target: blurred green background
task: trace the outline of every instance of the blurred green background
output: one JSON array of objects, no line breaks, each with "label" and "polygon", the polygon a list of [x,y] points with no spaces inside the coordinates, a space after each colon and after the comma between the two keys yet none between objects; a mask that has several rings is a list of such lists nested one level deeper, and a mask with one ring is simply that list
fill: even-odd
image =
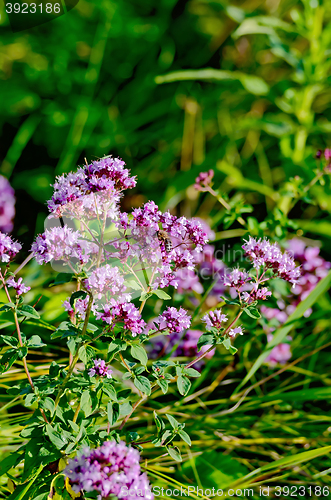
[{"label": "blurred green background", "polygon": [[[276,190],[294,175],[300,175],[306,182],[313,178],[314,152],[327,145],[331,134],[330,81],[331,3],[323,0],[248,0],[235,2],[197,0],[95,1],[80,0],[77,6],[64,16],[33,29],[12,33],[7,15],[1,6],[0,77],[1,94],[0,115],[1,138],[0,153],[1,173],[10,179],[17,196],[17,212],[14,235],[30,245],[34,233],[42,231],[46,212],[45,201],[53,192],[50,186],[56,175],[75,169],[76,165],[109,154],[122,157],[138,177],[138,187],[123,200],[123,208],[130,209],[149,199],[156,201],[162,209],[171,208],[187,215],[197,214],[198,195],[191,186],[198,172],[212,168],[216,171],[216,180],[230,196],[237,189],[244,191],[246,201],[256,206],[260,221],[277,203]],[[327,217],[331,207],[329,186],[315,189],[317,205],[294,215],[309,219],[313,216]],[[209,214],[212,207],[210,200],[199,211],[199,215]]]}]

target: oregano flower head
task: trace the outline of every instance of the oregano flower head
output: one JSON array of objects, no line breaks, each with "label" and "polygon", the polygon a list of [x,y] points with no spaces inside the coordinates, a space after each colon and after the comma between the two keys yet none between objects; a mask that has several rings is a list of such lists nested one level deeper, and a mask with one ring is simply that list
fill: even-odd
[{"label": "oregano flower head", "polygon": [[[64,470],[64,474],[69,478],[72,489],[75,493],[97,491],[99,500],[113,496],[124,500],[128,499],[141,500],[141,493],[142,491],[146,500],[153,500],[154,496],[151,492],[150,485],[146,474],[141,472],[141,468],[139,463],[140,457],[139,451],[127,445],[121,440],[118,444],[114,441],[106,441],[99,448],[91,449],[87,447],[82,450],[81,454],[70,460],[67,466]],[[130,491],[130,494],[123,492]]]},{"label": "oregano flower head", "polygon": [[1,232],[0,233],[0,258],[2,262],[6,262],[6,263],[13,259],[21,249],[22,248],[21,244],[15,241],[9,236]]}]

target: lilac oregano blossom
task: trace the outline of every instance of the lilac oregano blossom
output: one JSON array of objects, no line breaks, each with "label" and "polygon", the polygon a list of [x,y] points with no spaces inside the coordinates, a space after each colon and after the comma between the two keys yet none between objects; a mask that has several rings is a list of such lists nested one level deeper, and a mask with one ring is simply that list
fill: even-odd
[{"label": "lilac oregano blossom", "polygon": [[99,492],[98,499],[109,498],[113,496],[123,500],[127,500],[131,499],[136,500],[143,498],[147,500],[152,500],[154,496],[151,491],[150,485],[146,474],[141,472],[139,461],[140,457],[139,452],[122,441],[119,444],[114,441],[106,441],[98,448],[94,449],[84,448],[80,454],[72,460],[70,460],[67,466],[64,470],[64,474],[69,478],[74,493],[95,491]]},{"label": "lilac oregano blossom", "polygon": [[[136,184],[136,180],[124,166],[124,162],[118,159],[107,157],[80,168],[76,172],[58,177],[54,186],[54,193],[48,204],[50,215],[48,220],[61,219],[61,224],[46,228],[45,232],[37,237],[32,246],[32,250],[39,264],[62,261],[63,271],[78,275],[85,274],[86,278],[80,280],[81,290],[86,292],[93,300],[90,308],[97,319],[102,321],[110,333],[119,322],[123,324],[125,332],[134,337],[142,332],[145,327],[140,311],[130,302],[133,298],[146,295],[146,298],[161,288],[170,286],[177,287],[180,279],[178,273],[186,269],[193,270],[207,241],[207,236],[200,221],[177,217],[167,212],[163,213],[153,201],[147,202],[140,208],[134,209],[131,214],[121,212],[119,204],[123,190],[133,188]],[[78,319],[83,320],[90,300],[81,296],[72,304],[68,299],[64,305],[72,319],[76,314]],[[182,323],[183,328],[188,328],[190,323],[189,319],[184,320],[186,312],[172,308],[164,313],[167,322]],[[168,253],[158,239],[157,232],[161,229],[167,232],[172,241],[172,250]]]},{"label": "lilac oregano blossom", "polygon": [[265,284],[272,278],[281,278],[291,283],[293,288],[298,284],[301,273],[301,268],[295,264],[293,256],[288,251],[282,252],[280,248],[276,243],[272,244],[266,239],[257,239],[250,237],[242,247],[246,255],[253,264],[253,272],[248,272],[238,269],[234,269],[225,275],[223,281],[225,286],[233,290],[237,298],[232,302],[225,298],[224,300],[240,307],[236,317],[232,320],[230,324],[225,324],[228,319],[221,309],[217,309],[206,314],[202,319],[206,326],[208,334],[204,334],[199,341],[198,346],[210,345],[209,349],[200,355],[198,359],[205,357],[206,353],[210,352],[215,344],[222,344],[233,353],[237,350],[231,345],[230,340],[238,335],[243,335],[244,331],[242,325],[235,325],[244,312],[249,316],[256,319],[260,318],[260,314],[256,307],[260,300],[266,301],[271,295],[271,292]]},{"label": "lilac oregano blossom", "polygon": [[105,361],[99,358],[100,359],[96,359],[93,361],[94,365],[89,371],[88,373],[90,377],[97,377],[95,376],[103,377],[112,378],[112,374],[113,370],[108,366],[106,365]]},{"label": "lilac oregano blossom", "polygon": [[12,231],[13,227],[13,219],[15,215],[15,194],[14,190],[7,179],[4,176],[0,175],[0,231],[7,233]]}]

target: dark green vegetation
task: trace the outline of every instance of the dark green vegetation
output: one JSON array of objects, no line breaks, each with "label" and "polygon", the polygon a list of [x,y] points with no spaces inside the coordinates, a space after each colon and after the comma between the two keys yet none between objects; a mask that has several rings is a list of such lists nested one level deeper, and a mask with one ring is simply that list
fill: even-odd
[{"label": "dark green vegetation", "polygon": [[[164,1],[93,2],[82,0],[66,16],[29,31],[12,34],[5,13],[1,12],[0,74],[1,100],[1,172],[9,178],[17,193],[17,212],[14,235],[25,243],[26,253],[35,233],[42,231],[46,211],[44,203],[49,196],[55,175],[75,169],[75,165],[109,153],[123,158],[138,177],[138,187],[123,200],[125,210],[151,199],[177,214],[206,217],[216,233],[216,245],[238,245],[247,229],[252,236],[266,235],[283,243],[293,233],[320,242],[323,256],[330,261],[331,213],[330,178],[326,176],[305,192],[305,188],[315,177],[315,151],[331,145],[330,81],[331,5],[327,0],[295,1],[255,0],[233,3],[191,0],[186,2]],[[246,335],[237,341],[238,353],[233,357],[223,348],[210,360],[186,397],[180,397],[174,384],[166,397],[159,391],[139,407],[126,429],[144,436],[154,429],[153,409],[176,416],[192,438],[192,448],[182,446],[183,463],[178,466],[169,456],[159,458],[158,449],[147,443],[143,445],[148,471],[157,484],[202,484],[204,488],[258,485],[331,485],[329,450],[320,449],[330,445],[330,301],[327,280],[314,294],[313,315],[302,319],[306,303],[291,324],[293,363],[280,373],[262,364],[241,389],[237,388],[267,344],[261,325],[247,321]],[[4,390],[26,377],[19,361],[11,373],[2,377],[0,446],[6,454],[17,449],[25,440],[20,435],[28,410]],[[27,282],[33,289],[32,304],[43,294],[37,308],[45,322],[57,323],[67,318],[61,306],[70,289],[47,286],[54,278],[53,270],[29,264]],[[33,377],[48,372],[50,358],[67,364],[67,344],[53,340],[52,353],[37,351],[29,361]],[[215,185],[233,208],[228,214],[211,195],[198,194],[192,187],[196,175],[211,168],[215,171]],[[25,334],[48,338],[51,330],[26,320]],[[2,498],[8,497],[7,478],[2,479]],[[236,222],[240,214],[246,223]],[[4,314],[2,328],[9,318]]]}]

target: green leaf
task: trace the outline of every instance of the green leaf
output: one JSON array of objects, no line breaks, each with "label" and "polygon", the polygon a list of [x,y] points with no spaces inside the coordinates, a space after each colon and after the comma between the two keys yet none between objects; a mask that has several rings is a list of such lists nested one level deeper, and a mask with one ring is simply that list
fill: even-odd
[{"label": "green leaf", "polygon": [[155,83],[160,84],[178,81],[199,80],[205,80],[214,82],[239,80],[247,91],[256,95],[266,95],[269,91],[269,87],[263,79],[254,75],[249,75],[238,71],[220,70],[209,68],[204,69],[175,71],[155,78]]},{"label": "green leaf", "polygon": [[169,454],[172,458],[178,462],[181,462],[182,460],[181,453],[180,455],[180,450],[176,447],[166,447],[167,450]]},{"label": "green leaf", "polygon": [[126,402],[125,402],[119,406],[120,416],[125,416],[129,415],[132,411],[132,406],[130,402],[128,401]]},{"label": "green leaf", "polygon": [[51,378],[53,378],[57,377],[61,369],[61,366],[59,365],[54,361],[52,361],[52,362],[49,369],[49,374]]},{"label": "green leaf", "polygon": [[[74,357],[76,350],[76,340],[73,338],[69,338],[67,342],[67,343],[68,348],[70,352]],[[82,349],[81,347],[80,349]]]},{"label": "green leaf", "polygon": [[39,335],[33,335],[27,342],[27,346],[36,348],[45,346],[48,344],[43,343]]},{"label": "green leaf", "polygon": [[148,361],[148,357],[146,352],[143,346],[141,345],[132,345],[131,349],[131,353],[132,357],[140,361],[142,365],[146,366]]},{"label": "green leaf", "polygon": [[69,425],[70,425],[74,432],[78,434],[79,430],[79,426],[74,422],[70,420],[68,420]]},{"label": "green leaf", "polygon": [[19,347],[17,351],[19,359],[22,359],[26,357],[28,353],[28,348],[25,346],[21,346],[23,347]]},{"label": "green leaf", "polygon": [[181,375],[182,376],[178,376],[177,381],[177,383],[178,389],[181,395],[185,396],[189,392],[191,385],[191,384],[190,380],[186,377]]},{"label": "green leaf", "polygon": [[206,345],[211,346],[213,346],[215,343],[215,338],[214,334],[210,333],[205,333],[200,336],[200,337],[197,344],[198,350],[199,351],[202,349],[200,348]]},{"label": "green leaf", "polygon": [[38,437],[42,431],[41,428],[35,425],[31,425],[26,427],[21,431],[20,436],[24,438]]},{"label": "green leaf", "polygon": [[71,273],[59,273],[56,277],[54,281],[48,286],[51,287],[67,283],[71,281],[73,276],[73,274]]},{"label": "green leaf", "polygon": [[153,295],[153,292],[143,292],[141,295],[139,300],[141,301],[145,301]]},{"label": "green leaf", "polygon": [[227,336],[222,342],[222,343],[227,350],[229,350],[232,355],[234,355],[237,351],[238,349],[232,345],[230,340]]},{"label": "green leaf", "polygon": [[231,299],[231,300],[223,296],[221,296],[222,299],[226,304],[231,305],[240,305],[240,304],[239,300],[235,300]]},{"label": "green leaf", "polygon": [[111,426],[113,426],[119,418],[120,412],[119,404],[117,403],[112,403],[110,401],[107,405],[107,412],[108,420]]},{"label": "green leaf", "polygon": [[189,435],[183,430],[179,430],[178,433],[181,438],[190,446],[191,446],[191,440]]},{"label": "green leaf", "polygon": [[0,320],[0,330],[3,329],[4,329],[15,324],[13,323],[15,322],[8,320],[9,321],[5,320]]},{"label": "green leaf", "polygon": [[0,340],[14,348],[16,348],[18,345],[19,344],[18,339],[12,336],[1,335],[0,338]]},{"label": "green leaf", "polygon": [[166,416],[168,419],[170,423],[173,428],[173,429],[177,430],[178,429],[180,425],[179,423],[172,415],[166,414]]},{"label": "green leaf", "polygon": [[171,360],[158,360],[158,361],[153,364],[157,366],[164,367],[175,366],[175,363]]},{"label": "green leaf", "polygon": [[49,492],[45,492],[47,493],[43,493],[34,498],[34,500],[48,500],[49,496]]},{"label": "green leaf", "polygon": [[118,402],[118,399],[116,391],[114,387],[110,384],[104,383],[103,387],[103,391],[108,395],[110,399],[116,402]]},{"label": "green leaf", "polygon": [[2,373],[7,370],[9,370],[18,357],[18,350],[14,349],[8,349],[4,354],[1,359],[0,364],[0,373]]},{"label": "green leaf", "polygon": [[127,344],[123,341],[119,339],[117,339],[115,340],[109,344],[108,349],[108,354],[111,354],[113,357],[117,352],[124,351],[125,351],[127,347]]},{"label": "green leaf", "polygon": [[36,402],[38,398],[38,397],[35,393],[31,393],[26,396],[24,403],[25,406],[28,407],[32,406],[32,404]]},{"label": "green leaf", "polygon": [[159,290],[155,290],[152,292],[160,298],[160,299],[165,300],[170,300],[171,298],[171,296],[167,294],[167,293],[162,290],[158,289]]},{"label": "green leaf", "polygon": [[55,404],[52,398],[46,397],[44,400],[40,401],[40,402],[39,406],[45,410],[51,411],[50,412],[51,416],[53,416],[55,409]]},{"label": "green leaf", "polygon": [[177,365],[176,368],[176,374],[177,376],[181,376],[183,373],[184,367],[179,365]]},{"label": "green leaf", "polygon": [[79,330],[73,325],[69,322],[67,321],[63,321],[58,327],[51,335],[51,339],[62,338],[64,338],[70,336],[76,336],[79,332]]},{"label": "green leaf", "polygon": [[137,376],[146,371],[146,368],[143,366],[138,366],[133,368],[134,374]]},{"label": "green leaf", "polygon": [[80,290],[73,293],[70,298],[70,304],[73,309],[75,306],[75,301],[78,299],[82,299],[82,300],[86,298],[87,294],[87,292],[82,290]]},{"label": "green leaf", "polygon": [[240,388],[248,382],[259,368],[275,346],[284,341],[289,333],[295,325],[297,320],[303,317],[304,313],[318,300],[318,298],[330,288],[331,280],[331,270],[329,273],[322,279],[305,299],[298,305],[293,313],[288,317],[286,321],[275,333],[271,341],[267,345],[263,353],[259,356],[246,376],[236,389],[234,394],[240,390]]},{"label": "green leaf", "polygon": [[17,451],[17,452],[12,453],[7,457],[0,462],[0,473],[1,477],[3,475],[13,467],[17,467],[15,466],[22,461],[24,457],[24,453],[21,453]]},{"label": "green leaf", "polygon": [[154,411],[154,418],[156,425],[158,433],[160,433],[165,429],[165,425],[163,420],[158,416],[155,410]]},{"label": "green leaf", "polygon": [[134,384],[138,390],[139,390],[144,393],[148,396],[151,394],[151,386],[150,382],[147,377],[141,376],[137,376],[134,380]]},{"label": "green leaf", "polygon": [[92,401],[91,397],[90,392],[89,390],[84,390],[86,391],[83,391],[80,402],[81,408],[81,409],[84,413],[85,417],[89,416],[92,412]]},{"label": "green leaf", "polygon": [[54,429],[50,424],[46,424],[46,432],[50,440],[55,447],[60,450],[66,445],[69,443],[66,439],[67,438],[62,437],[60,433],[54,430]]},{"label": "green leaf", "polygon": [[117,395],[119,403],[127,399],[132,394],[130,389],[124,389],[126,390],[121,390]]},{"label": "green leaf", "polygon": [[193,368],[185,368],[184,371],[185,374],[191,377],[193,377],[197,378],[201,376],[201,373]]},{"label": "green leaf", "polygon": [[[235,481],[241,480],[241,477],[248,473],[248,469],[236,460],[225,454],[218,451],[207,451],[193,458],[194,467],[203,485],[208,485],[208,488],[215,488],[215,490],[221,489],[225,490],[232,486]],[[182,464],[183,470],[185,474],[189,476],[192,472],[192,464],[189,460]]]},{"label": "green leaf", "polygon": [[129,287],[133,289],[134,290],[140,290],[142,289],[141,285],[134,280],[132,279],[133,280],[128,280],[124,283],[126,287]]},{"label": "green leaf", "polygon": [[175,433],[169,430],[166,430],[166,431],[162,433],[161,440],[163,444],[169,444],[175,437]]},{"label": "green leaf", "polygon": [[23,317],[30,318],[39,319],[40,317],[39,313],[31,306],[29,305],[23,305],[17,310],[17,314],[20,316],[25,316]]},{"label": "green leaf", "polygon": [[254,319],[258,319],[261,318],[261,315],[259,311],[256,307],[246,307],[246,308],[242,310],[250,317]]},{"label": "green leaf", "polygon": [[89,345],[85,345],[80,347],[78,352],[79,356],[79,360],[80,358],[86,366],[95,356],[95,350]]},{"label": "green leaf", "polygon": [[157,383],[161,389],[164,395],[165,394],[166,394],[168,390],[168,382],[164,379],[157,379]]},{"label": "green leaf", "polygon": [[7,303],[0,307],[0,312],[7,312],[11,310],[16,308],[15,304],[11,302],[9,303]]}]

